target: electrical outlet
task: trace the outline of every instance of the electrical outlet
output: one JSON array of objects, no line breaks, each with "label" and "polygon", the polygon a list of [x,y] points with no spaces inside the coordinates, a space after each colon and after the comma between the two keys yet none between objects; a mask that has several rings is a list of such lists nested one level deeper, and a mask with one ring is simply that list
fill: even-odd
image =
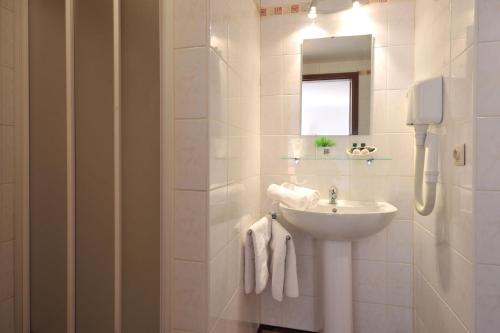
[{"label": "electrical outlet", "polygon": [[456,145],[453,150],[453,156],[454,162],[456,166],[464,166],[465,164],[465,144],[459,144],[461,145]]}]

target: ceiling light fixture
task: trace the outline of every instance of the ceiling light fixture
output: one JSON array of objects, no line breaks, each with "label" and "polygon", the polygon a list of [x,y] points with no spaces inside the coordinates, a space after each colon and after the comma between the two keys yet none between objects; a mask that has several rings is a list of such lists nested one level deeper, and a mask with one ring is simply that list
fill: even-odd
[{"label": "ceiling light fixture", "polygon": [[353,9],[357,9],[361,7],[361,5],[359,1],[357,0],[353,0],[352,5]]},{"label": "ceiling light fixture", "polygon": [[315,1],[312,1],[309,9],[308,18],[311,19],[315,19],[317,16],[317,7]]}]

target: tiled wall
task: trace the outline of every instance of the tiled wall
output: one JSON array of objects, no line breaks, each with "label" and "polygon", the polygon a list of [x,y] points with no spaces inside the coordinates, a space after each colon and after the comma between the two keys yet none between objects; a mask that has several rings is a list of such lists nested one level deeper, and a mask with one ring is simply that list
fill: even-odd
[{"label": "tiled wall", "polygon": [[175,200],[173,313],[173,327],[175,332],[255,332],[258,319],[258,297],[245,296],[242,291],[242,243],[244,230],[259,217],[260,211],[260,100],[259,87],[260,63],[259,18],[258,5],[252,0],[174,0],[175,33]]},{"label": "tiled wall", "polygon": [[14,333],[14,223],[14,208],[15,182],[14,167],[15,111],[14,96],[16,68],[14,50],[15,46],[14,33],[15,18],[14,1],[4,0],[0,2],[0,268],[0,332]]},{"label": "tiled wall", "polygon": [[476,112],[475,124],[476,156],[477,160],[475,174],[476,185],[475,192],[475,251],[476,255],[475,294],[476,309],[475,307],[476,333],[492,333],[500,331],[500,269],[500,172],[500,70],[500,2],[495,0],[477,0],[478,23],[477,57],[475,63],[477,67],[476,100],[475,104]]},{"label": "tiled wall", "polygon": [[[412,130],[405,125],[405,112],[402,107],[405,91],[413,81],[414,56],[414,0],[391,0],[382,3],[369,4],[358,11],[350,10],[328,15],[320,15],[313,24],[304,13],[267,16],[261,18],[261,187],[262,213],[272,209],[264,192],[269,184],[291,181],[320,190],[324,198],[330,185],[338,186],[340,199],[367,200],[385,200],[400,208],[396,218],[386,229],[372,237],[353,243],[353,270],[354,324],[356,333],[412,332],[412,274],[413,164],[414,144]],[[371,136],[335,137],[337,144],[334,153],[340,155],[354,141],[377,145],[381,154],[392,158],[392,161],[378,161],[370,167],[364,161],[301,161],[298,166],[279,158],[290,154],[290,141],[300,136],[300,48],[302,39],[329,36],[373,34],[375,38],[372,125]],[[287,299],[281,303],[273,301],[268,290],[261,298],[261,319],[263,323],[313,331],[321,328],[321,311],[318,300],[320,291],[316,279],[316,252],[313,240],[282,221],[294,235],[298,256],[300,295],[299,299]],[[303,137],[306,155],[314,154],[313,139]],[[261,7],[278,6],[288,2],[279,0],[262,0]]]},{"label": "tiled wall", "polygon": [[[462,333],[474,331],[474,296],[473,292],[474,278],[473,175],[473,168],[477,167],[475,159],[473,105],[473,83],[475,66],[474,23],[474,0],[425,0],[416,2],[415,49],[415,79],[419,80],[443,74],[445,91],[444,104],[444,117],[442,125],[431,130],[438,134],[440,142],[440,175],[436,208],[430,216],[425,217],[415,214],[414,239],[415,321],[416,333],[444,332]],[[455,144],[466,144],[466,166],[455,166],[452,157],[452,151]]]}]

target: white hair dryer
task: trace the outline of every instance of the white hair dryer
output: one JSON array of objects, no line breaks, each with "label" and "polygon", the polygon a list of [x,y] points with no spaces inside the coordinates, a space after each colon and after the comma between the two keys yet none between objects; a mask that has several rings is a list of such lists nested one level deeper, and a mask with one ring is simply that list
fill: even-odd
[{"label": "white hair dryer", "polygon": [[[429,125],[442,123],[443,113],[443,81],[442,77],[435,78],[415,83],[407,92],[407,125],[414,126],[415,130],[416,153],[415,156],[415,208],[420,215],[427,216],[433,211],[436,198],[436,186],[438,179],[439,172],[438,167],[438,154],[439,150],[438,141],[436,135],[428,132]],[[425,197],[424,194],[424,180],[426,185]]]}]

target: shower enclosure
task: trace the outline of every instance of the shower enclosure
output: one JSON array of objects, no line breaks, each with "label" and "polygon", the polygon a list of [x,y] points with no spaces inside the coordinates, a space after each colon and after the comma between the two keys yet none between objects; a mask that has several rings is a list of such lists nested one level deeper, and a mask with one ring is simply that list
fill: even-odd
[{"label": "shower enclosure", "polygon": [[159,332],[160,318],[161,148],[161,135],[160,0],[29,0],[28,5],[29,28],[27,33],[29,61],[29,195],[30,208],[29,229],[29,319],[31,333]]}]

